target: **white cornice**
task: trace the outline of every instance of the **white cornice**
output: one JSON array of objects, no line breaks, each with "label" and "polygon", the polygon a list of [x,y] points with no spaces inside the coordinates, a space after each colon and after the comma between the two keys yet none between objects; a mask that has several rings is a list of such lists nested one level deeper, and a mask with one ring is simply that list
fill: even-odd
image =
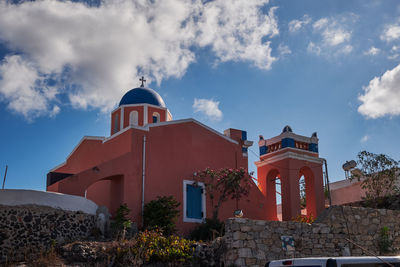
[{"label": "white cornice", "polygon": [[311,162],[319,164],[323,164],[323,160],[324,159],[315,157],[300,153],[298,153],[291,151],[287,151],[285,152],[269,158],[265,158],[265,159],[255,162],[255,165],[258,167],[262,166],[279,161],[288,158],[301,160],[305,160]]}]

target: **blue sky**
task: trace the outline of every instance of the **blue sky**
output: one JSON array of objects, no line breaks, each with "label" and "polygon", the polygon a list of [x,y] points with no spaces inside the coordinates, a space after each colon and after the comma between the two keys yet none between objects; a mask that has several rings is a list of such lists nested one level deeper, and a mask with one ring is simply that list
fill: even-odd
[{"label": "blue sky", "polygon": [[[320,139],[320,156],[327,159],[331,181],[345,179],[341,165],[347,160],[355,159],[357,153],[362,150],[386,154],[395,159],[400,160],[400,3],[396,1],[333,1],[315,0],[303,1],[249,0],[183,1],[174,0],[164,1],[104,1],[89,5],[84,3],[65,1],[19,1],[15,4],[0,1],[0,174],[4,175],[5,165],[9,166],[6,188],[26,188],[44,190],[47,171],[62,162],[84,135],[109,136],[109,114],[126,91],[139,85],[138,78],[143,75],[150,81],[149,86],[159,92],[175,119],[194,118],[220,131],[231,127],[246,130],[249,138],[257,143],[259,133],[266,138],[278,135],[286,124],[290,125],[295,133],[309,136],[316,130]],[[249,152],[249,168],[253,170],[257,156]],[[258,154],[257,144],[249,149]]]}]

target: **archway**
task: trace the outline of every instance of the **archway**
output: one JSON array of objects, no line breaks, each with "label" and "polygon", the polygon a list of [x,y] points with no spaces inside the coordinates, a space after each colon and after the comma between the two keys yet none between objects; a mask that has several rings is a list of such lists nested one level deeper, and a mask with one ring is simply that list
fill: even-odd
[{"label": "archway", "polygon": [[267,220],[282,220],[282,213],[281,190],[281,179],[279,171],[276,169],[272,169],[274,170],[269,171],[266,178],[267,181],[266,186],[267,191],[266,194],[267,202],[266,200],[267,216]]},{"label": "archway", "polygon": [[303,176],[304,178],[304,187],[305,207],[305,212],[301,213],[307,216],[312,216],[315,218],[317,213],[316,204],[316,199],[315,180],[314,175],[312,171],[309,167],[302,167],[299,172],[299,178],[300,180]]},{"label": "archway", "polygon": [[123,175],[117,175],[115,176],[105,177],[105,178],[98,180],[87,187],[85,193],[86,198],[94,201],[97,205],[106,206],[109,210],[111,214],[115,214],[116,211],[121,204],[123,204]]},{"label": "archway", "polygon": [[299,191],[300,203],[300,207],[301,215],[306,215],[307,201],[306,190],[306,186],[305,179],[304,175],[301,175],[299,179]]}]

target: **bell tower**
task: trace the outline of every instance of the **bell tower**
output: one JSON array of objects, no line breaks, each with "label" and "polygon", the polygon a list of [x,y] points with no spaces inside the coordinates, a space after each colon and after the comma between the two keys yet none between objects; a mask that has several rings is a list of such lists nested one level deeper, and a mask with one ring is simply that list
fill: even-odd
[{"label": "bell tower", "polygon": [[319,157],[317,133],[313,133],[311,137],[294,134],[290,126],[285,126],[281,134],[269,139],[264,139],[261,135],[259,142],[260,158],[256,163],[258,176],[258,185],[260,189],[265,197],[265,206],[268,220],[278,220],[276,187],[279,183],[281,187],[280,197],[282,202],[281,206],[282,210],[282,220],[285,221],[291,220],[301,214],[300,195],[300,178],[304,177],[305,183],[305,192],[306,206],[304,211],[307,216],[311,215],[315,218],[324,210],[324,203],[323,170],[322,172],[323,159]]},{"label": "bell tower", "polygon": [[161,97],[157,92],[150,88],[145,87],[146,81],[142,75],[140,80],[141,86],[130,90],[123,96],[117,108],[111,112],[111,135],[112,135],[128,127],[141,127],[153,123],[158,123],[172,120],[172,116]]}]

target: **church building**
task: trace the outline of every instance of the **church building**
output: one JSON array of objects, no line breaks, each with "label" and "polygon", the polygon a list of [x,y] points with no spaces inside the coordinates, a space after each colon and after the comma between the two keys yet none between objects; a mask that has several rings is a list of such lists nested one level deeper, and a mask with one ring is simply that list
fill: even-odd
[{"label": "church building", "polygon": [[[131,210],[131,219],[141,225],[142,220],[141,215],[145,204],[159,196],[174,196],[181,204],[177,226],[179,233],[186,234],[205,219],[212,216],[212,208],[202,183],[194,185],[193,174],[208,167],[212,169],[248,167],[247,149],[253,142],[247,140],[246,130],[226,129],[223,134],[193,119],[173,120],[172,116],[160,95],[153,90],[144,86],[144,80],[142,76],[142,85],[127,92],[122,98],[117,108],[111,112],[111,129],[109,137],[84,136],[67,158],[65,162],[51,170],[47,176],[47,191],[84,196],[97,204],[107,206],[113,215],[121,204],[126,203]],[[240,199],[239,207],[247,218],[277,220],[275,190],[275,181],[279,178],[282,182],[282,211],[284,220],[288,220],[300,213],[298,180],[303,174],[306,178],[307,196],[307,204],[314,215],[318,215],[323,209],[322,161],[318,156],[317,137],[305,137],[294,134],[289,130],[270,140],[259,140],[260,159],[257,163],[258,173],[258,184],[252,182],[249,197]],[[221,220],[231,217],[236,209],[236,201],[230,200],[223,204],[219,215]]]}]

